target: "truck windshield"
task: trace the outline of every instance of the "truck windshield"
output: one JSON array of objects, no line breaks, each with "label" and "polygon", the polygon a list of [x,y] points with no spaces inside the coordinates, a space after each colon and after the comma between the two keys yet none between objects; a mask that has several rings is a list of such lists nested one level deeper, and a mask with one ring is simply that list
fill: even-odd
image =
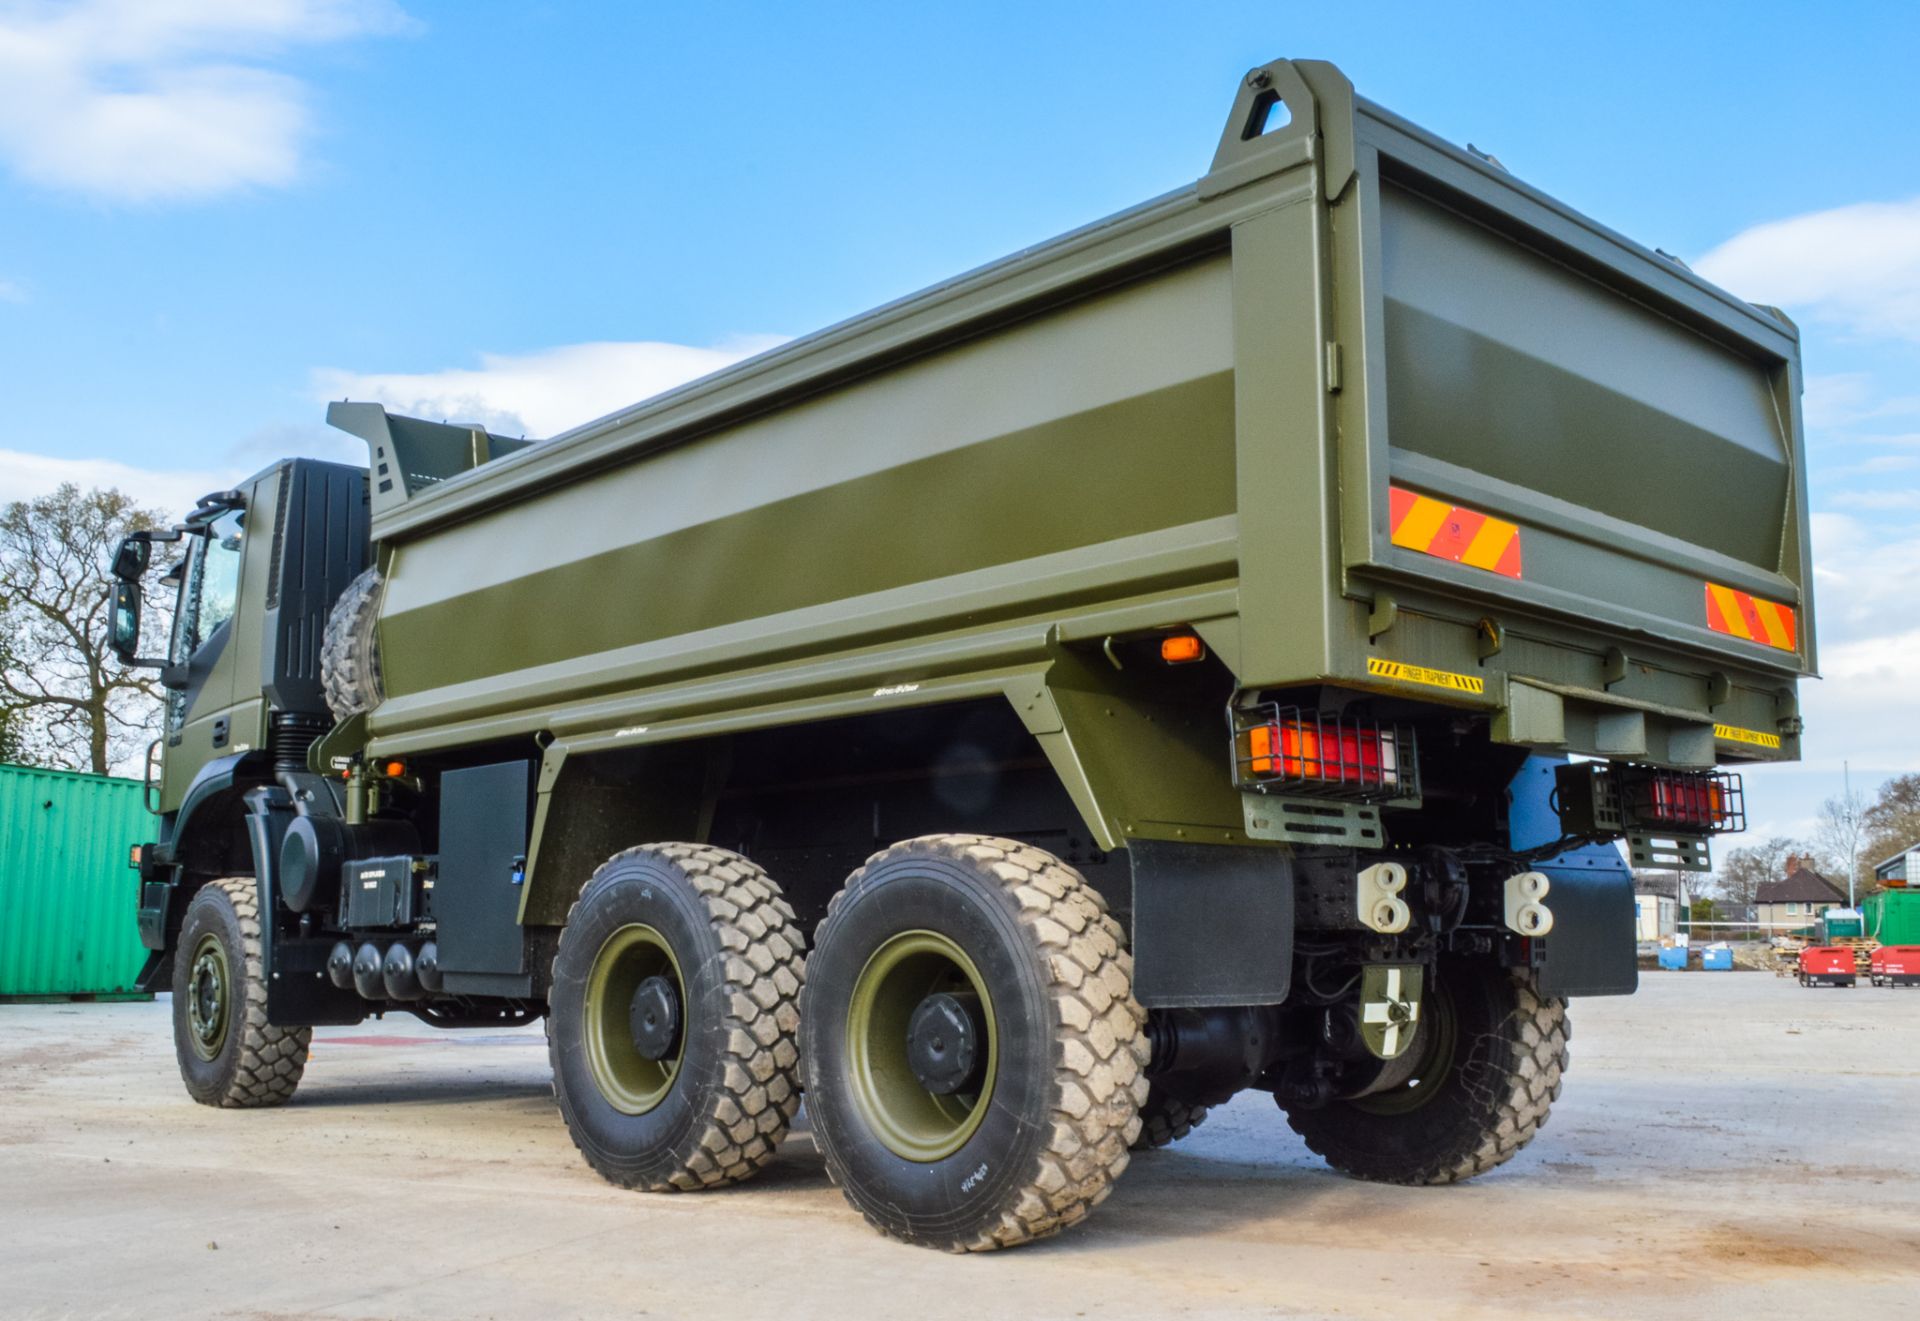
[{"label": "truck windshield", "polygon": [[174,664],[183,664],[236,612],[242,542],[244,534],[244,511],[232,510],[211,521],[205,534],[191,544],[174,623],[170,657]]},{"label": "truck windshield", "polygon": [[232,617],[236,609],[239,586],[242,540],[244,532],[244,511],[233,509],[211,522],[206,539],[201,577],[196,645],[203,642],[221,625]]}]

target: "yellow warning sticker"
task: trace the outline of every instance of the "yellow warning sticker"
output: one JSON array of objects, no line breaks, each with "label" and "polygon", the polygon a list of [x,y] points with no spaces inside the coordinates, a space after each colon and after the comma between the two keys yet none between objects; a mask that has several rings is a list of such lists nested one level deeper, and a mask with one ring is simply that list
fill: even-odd
[{"label": "yellow warning sticker", "polygon": [[1369,658],[1367,668],[1370,676],[1476,694],[1484,694],[1484,680],[1479,677],[1377,658]]},{"label": "yellow warning sticker", "polygon": [[1741,743],[1777,750],[1781,747],[1781,739],[1778,735],[1722,724],[1715,724],[1715,736],[1717,740]]}]

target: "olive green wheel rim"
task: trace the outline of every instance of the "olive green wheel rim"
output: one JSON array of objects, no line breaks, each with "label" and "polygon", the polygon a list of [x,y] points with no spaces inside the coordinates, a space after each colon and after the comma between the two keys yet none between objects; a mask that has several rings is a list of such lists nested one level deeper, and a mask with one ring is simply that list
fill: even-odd
[{"label": "olive green wheel rim", "polygon": [[199,938],[192,951],[187,989],[188,1036],[195,1054],[202,1060],[210,1061],[217,1058],[225,1044],[230,1027],[232,992],[231,974],[225,946],[216,933],[208,932]]},{"label": "olive green wheel rim", "polygon": [[[616,1110],[629,1115],[644,1114],[656,1107],[671,1090],[684,1057],[688,997],[677,959],[665,938],[651,926],[631,923],[612,932],[595,956],[588,978],[583,1011],[584,1038],[589,1069],[600,1093]],[[654,1060],[644,1057],[634,1042],[630,1016],[634,994],[642,982],[657,975],[670,979],[681,1006],[682,1024],[673,1057]]]},{"label": "olive green wheel rim", "polygon": [[1458,1038],[1456,1012],[1443,984],[1436,982],[1424,997],[1416,1044],[1420,1059],[1409,1072],[1407,1081],[1383,1091],[1353,1099],[1349,1104],[1365,1112],[1382,1115],[1401,1115],[1413,1112],[1432,1102],[1453,1070]]},{"label": "olive green wheel rim", "polygon": [[[997,1026],[991,998],[975,963],[952,939],[935,932],[917,929],[890,937],[869,959],[856,980],[847,1017],[847,1044],[853,1100],[867,1125],[888,1149],[909,1161],[934,1162],[956,1153],[977,1129],[988,1111],[997,1073]],[[909,1021],[924,998],[938,992],[969,992],[978,997],[986,1027],[984,1071],[978,1092],[941,1095],[927,1090],[913,1070],[908,1057]]]}]

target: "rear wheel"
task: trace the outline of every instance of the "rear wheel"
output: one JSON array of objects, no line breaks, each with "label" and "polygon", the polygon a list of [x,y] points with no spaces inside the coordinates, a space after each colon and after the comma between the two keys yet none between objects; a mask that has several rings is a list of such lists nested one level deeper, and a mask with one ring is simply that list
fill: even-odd
[{"label": "rear wheel", "polygon": [[1144,1015],[1131,996],[1131,964],[1120,929],[1079,874],[1040,850],[1003,839],[954,834],[908,841],[873,856],[836,897],[819,932],[804,1002],[806,1075],[813,1130],[831,1176],[871,1225],[908,1243],[973,1252],[1022,1243],[1076,1223],[1106,1196],[1126,1164],[1146,1093]]},{"label": "rear wheel", "polygon": [[278,1027],[267,1022],[267,993],[263,969],[263,941],[256,882],[250,876],[211,880],[196,893],[184,915],[174,958],[172,1012],[177,1061],[188,1093],[202,1104],[230,1108],[257,1108],[283,1104],[292,1097],[302,1076],[310,1048],[311,1027]]},{"label": "rear wheel", "polygon": [[1154,1083],[1141,1110],[1141,1130],[1131,1147],[1135,1151],[1147,1151],[1167,1146],[1186,1137],[1205,1120],[1210,1107],[1189,1103]]},{"label": "rear wheel", "polygon": [[1531,976],[1483,961],[1443,960],[1421,1006],[1419,1035],[1406,1060],[1390,1066],[1394,1084],[1371,1094],[1287,1113],[1289,1125],[1332,1167],[1357,1178],[1397,1184],[1445,1184],[1472,1178],[1513,1158],[1546,1122],[1567,1064],[1568,1027],[1564,999],[1539,996]]},{"label": "rear wheel", "polygon": [[608,861],[591,877],[569,917],[554,961],[548,1030],[555,1094],[571,1135],[590,1165],[615,1184],[652,1191],[691,1190],[740,1182],[770,1162],[798,1107],[798,997],[803,974],[804,940],[777,885],[751,861],[725,850],[691,844],[662,844],[627,850]]}]

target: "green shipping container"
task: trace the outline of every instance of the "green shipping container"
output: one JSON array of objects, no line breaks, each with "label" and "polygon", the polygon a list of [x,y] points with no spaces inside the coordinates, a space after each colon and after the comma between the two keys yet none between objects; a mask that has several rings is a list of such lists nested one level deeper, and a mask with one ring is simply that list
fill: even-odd
[{"label": "green shipping container", "polygon": [[137,874],[128,866],[129,846],[153,834],[138,781],[0,764],[0,999],[130,994],[146,954],[136,930]]},{"label": "green shipping container", "polygon": [[1909,888],[1896,888],[1869,894],[1861,905],[1865,919],[1866,934],[1883,945],[1920,945],[1920,890]]}]

